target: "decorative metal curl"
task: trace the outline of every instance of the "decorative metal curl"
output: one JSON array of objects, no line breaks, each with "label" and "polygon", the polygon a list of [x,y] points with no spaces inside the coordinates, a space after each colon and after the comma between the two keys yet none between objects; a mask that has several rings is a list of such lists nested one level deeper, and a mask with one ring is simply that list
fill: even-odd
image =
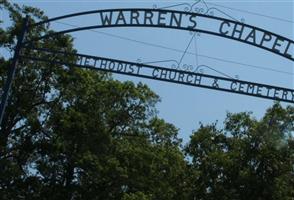
[{"label": "decorative metal curl", "polygon": [[[184,6],[183,11],[188,12],[192,11],[191,10],[191,4],[187,3],[179,3],[181,4],[176,4],[168,6],[160,7],[158,8],[160,9],[164,9],[173,8],[177,7]],[[157,7],[158,9],[157,4],[153,4],[153,8],[157,9]]]},{"label": "decorative metal curl", "polygon": [[[233,79],[237,79],[239,78],[234,78],[229,75],[225,73],[215,69],[209,66],[205,65],[198,65],[195,71],[193,72],[203,73],[204,71],[205,70],[201,68],[206,68],[211,70],[215,72],[224,76],[225,77]],[[240,77],[237,75],[235,75],[235,77]]]},{"label": "decorative metal curl", "polygon": [[170,67],[172,69],[185,71],[189,72],[204,73],[204,69],[203,68],[209,69],[219,74],[224,76],[225,77],[233,79],[239,79],[239,76],[237,75],[235,75],[235,78],[225,73],[215,69],[209,66],[205,65],[198,65],[194,71],[194,67],[195,68],[192,64],[186,64],[188,63],[181,64],[176,60],[163,60],[147,62],[142,62],[141,58],[137,59],[137,63],[142,64],[146,64],[163,63],[170,63],[165,65],[166,67]]},{"label": "decorative metal curl", "polygon": [[[214,16],[215,14],[214,10],[215,11],[217,11],[223,15],[224,15],[230,18],[235,21],[242,22],[243,17],[241,20],[241,21],[235,18],[223,11],[215,7],[209,7],[204,0],[198,0],[192,4],[186,3],[182,3],[168,6],[162,7],[159,8],[162,9],[173,8],[177,7],[184,6],[183,11],[188,12],[193,12],[201,14],[209,15],[210,16]],[[157,4],[153,4],[153,8],[156,9],[158,8]],[[198,4],[202,3],[203,5],[202,7]]]},{"label": "decorative metal curl", "polygon": [[194,72],[195,70],[194,71],[194,67],[193,65],[184,63],[185,64],[181,64],[176,60],[163,60],[147,62],[142,62],[141,59],[137,59],[137,62],[141,64],[147,64],[162,63],[166,63],[165,66],[166,67],[170,67],[172,69],[185,71],[190,72]]}]

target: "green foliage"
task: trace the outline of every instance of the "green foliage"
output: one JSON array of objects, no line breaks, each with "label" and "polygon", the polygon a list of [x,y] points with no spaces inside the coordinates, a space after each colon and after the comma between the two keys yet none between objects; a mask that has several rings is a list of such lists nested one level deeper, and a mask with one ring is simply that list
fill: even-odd
[{"label": "green foliage", "polygon": [[152,198],[147,196],[143,193],[141,192],[135,192],[137,193],[126,194],[128,193],[124,194],[124,195],[122,199],[123,200],[149,200]]},{"label": "green foliage", "polygon": [[[203,125],[192,134],[190,142],[183,148],[181,139],[178,138],[178,129],[173,125],[157,117],[155,105],[159,100],[158,96],[142,83],[136,85],[131,82],[121,82],[114,80],[110,74],[97,72],[49,63],[20,60],[8,105],[0,132],[0,199],[46,199],[50,200],[69,199],[106,199],[139,200],[218,199],[277,199],[290,200],[294,198],[294,141],[293,137],[294,127],[294,107],[283,107],[277,103],[272,106],[261,120],[253,119],[250,113],[227,114],[223,129],[217,128],[217,124]],[[30,23],[47,18],[40,9],[28,7],[20,7],[5,0],[0,2],[0,10],[9,13],[11,23],[7,28],[0,28],[0,48],[12,54],[21,25],[23,15],[30,14]],[[73,46],[73,40],[68,34],[35,42],[34,46],[70,52],[76,52]],[[24,55],[44,57],[51,60],[58,59],[74,63],[76,58],[72,56],[60,56],[33,51],[23,50]],[[2,87],[12,57],[1,55],[0,62],[0,86]],[[28,39],[40,36],[51,31],[49,25],[31,30],[26,37]]]},{"label": "green foliage", "polygon": [[[136,85],[131,82],[120,82],[112,79],[110,74],[102,73],[49,63],[35,62],[22,59],[19,63],[9,102],[0,133],[0,199],[115,199],[128,198],[177,199],[181,194],[182,188],[175,184],[178,177],[183,177],[186,165],[183,154],[178,146],[177,129],[173,126],[156,117],[155,103],[159,102],[159,97],[145,85],[140,83]],[[21,18],[25,14],[31,14],[30,23],[47,18],[38,9],[13,5],[5,1],[0,7],[10,13],[11,26],[2,29],[1,46],[12,52],[17,34],[22,23]],[[64,35],[35,42],[34,46],[70,52],[76,52],[72,45],[73,40],[70,36]],[[31,56],[45,57],[50,60],[59,59],[74,63],[76,58],[72,56],[64,56],[48,54],[34,51],[23,50],[23,54]],[[45,26],[27,33],[26,40],[35,37],[54,31]],[[3,57],[1,61],[1,87],[11,58]],[[161,142],[154,139],[161,137]]]},{"label": "green foliage", "polygon": [[224,130],[217,130],[216,125],[203,126],[191,136],[191,141],[186,148],[186,152],[192,159],[191,167],[195,174],[191,180],[194,187],[192,196],[198,199],[276,199],[294,199],[294,156],[293,139],[294,125],[293,123],[294,111],[293,107],[282,108],[280,104],[275,104],[272,108],[268,109],[264,117],[259,121],[251,117],[249,113],[228,114],[225,122],[225,126]]}]

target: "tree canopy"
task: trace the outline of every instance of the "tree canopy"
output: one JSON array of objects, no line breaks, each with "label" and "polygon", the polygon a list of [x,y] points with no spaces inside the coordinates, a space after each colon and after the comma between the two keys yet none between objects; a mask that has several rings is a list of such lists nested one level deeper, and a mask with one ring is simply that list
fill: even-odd
[{"label": "tree canopy", "polygon": [[[158,117],[155,106],[161,99],[143,83],[135,84],[129,81],[123,82],[115,80],[111,74],[55,64],[25,60],[20,60],[0,132],[0,199],[72,199],[84,199],[161,200],[196,199],[204,200],[217,199],[273,199],[290,200],[294,199],[294,108],[290,106],[284,107],[277,103],[267,110],[262,119],[255,119],[251,113],[228,113],[222,127],[215,123],[200,126],[192,135],[188,144],[184,145],[178,135],[178,130],[175,125],[169,123]],[[22,22],[22,17],[26,14],[30,14],[30,23],[47,18],[40,9],[25,6],[21,7],[5,0],[0,3],[1,11],[9,12],[10,22],[8,27],[0,26],[0,48],[8,52],[8,56],[3,54],[0,58],[0,83],[1,89],[5,81],[13,52]],[[61,35],[57,37],[44,39],[35,43],[35,47],[39,47],[76,53],[72,38],[68,35]],[[30,38],[53,31],[48,24],[25,35]],[[42,56],[42,52],[23,50],[22,54]],[[75,57],[68,55],[57,59],[75,62]],[[49,59],[56,59],[56,55],[43,54]]]}]

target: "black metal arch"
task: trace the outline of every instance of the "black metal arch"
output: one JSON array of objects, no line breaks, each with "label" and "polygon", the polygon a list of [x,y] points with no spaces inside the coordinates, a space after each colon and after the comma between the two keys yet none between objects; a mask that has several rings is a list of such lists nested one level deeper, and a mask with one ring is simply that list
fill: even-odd
[{"label": "black metal arch", "polygon": [[45,56],[32,57],[27,55],[20,55],[20,58],[34,61],[70,66],[112,73],[125,75],[142,78],[173,83],[190,86],[237,94],[251,96],[266,99],[290,103],[294,103],[294,89],[253,82],[230,78],[194,72],[168,68],[152,65],[121,60],[96,56],[52,50],[44,48],[24,47],[26,49],[45,53],[49,55],[57,55],[64,56],[68,55],[75,56],[78,62],[69,62],[56,59],[52,60]]},{"label": "black metal arch", "polygon": [[[265,34],[273,36],[282,40],[287,41],[291,44],[294,44],[294,41],[281,35],[271,32],[261,28],[243,23],[225,18],[189,12],[174,10],[158,9],[136,8],[126,8],[122,9],[113,9],[95,10],[70,14],[57,17],[46,20],[33,24],[29,25],[28,30],[34,27],[42,25],[51,22],[59,20],[64,19],[80,16],[100,13],[115,12],[166,12],[175,14],[188,15],[202,17],[208,19],[212,19],[229,23],[231,23],[262,32]],[[80,27],[76,28],[68,29],[50,34],[45,35],[37,38],[34,38],[30,41],[23,42],[26,44],[46,38],[68,33],[86,30],[105,28],[122,27],[143,27],[160,28],[164,28],[182,30],[197,32],[213,35],[241,42],[253,46],[263,49],[272,53],[283,57],[292,61],[294,61],[294,57],[288,56],[280,52],[270,48],[237,38],[226,35],[216,32],[194,28],[184,27],[179,27],[166,25],[150,24],[112,24],[108,25],[97,25]]]},{"label": "black metal arch", "polygon": [[[115,9],[95,10],[70,14],[45,20],[31,25],[28,24],[29,16],[24,19],[21,32],[17,40],[17,44],[15,49],[11,67],[9,68],[6,82],[4,87],[4,91],[1,97],[0,112],[0,126],[1,126],[8,98],[18,61],[19,57],[23,57],[20,53],[22,48],[29,48],[33,42],[49,37],[52,37],[57,35],[79,31],[99,28],[120,27],[142,27],[165,28],[183,30],[204,33],[230,39],[234,40],[263,49],[292,61],[294,61],[294,57],[292,54],[288,54],[288,50],[291,44],[294,45],[294,41],[285,37],[271,32],[261,28],[224,18],[189,12],[180,11],[176,10],[156,9],[130,8],[126,8],[124,9]],[[256,31],[262,32],[264,35],[273,36],[280,41],[286,41],[287,45],[286,49],[283,53],[276,49],[262,46],[262,40],[260,45],[248,41],[247,39],[235,38],[222,33],[215,32],[203,29],[199,29],[195,26],[191,28],[190,26],[185,27],[179,26],[156,24],[131,24],[120,24],[116,23],[114,24],[87,26],[65,30],[46,35],[36,38],[34,38],[29,41],[25,41],[25,34],[33,28],[50,22],[73,17],[98,13],[113,12],[158,12],[184,15],[189,15],[195,17],[201,17],[205,19],[213,19],[221,22],[221,24],[227,24],[231,23],[236,26],[246,27]],[[68,64],[79,67],[111,72],[152,79],[176,83],[217,90],[224,91],[274,100],[282,101],[290,103],[294,103],[294,90],[289,88],[284,88],[262,84],[231,79],[207,75],[174,70],[170,69],[168,73],[178,73],[178,80],[162,78],[168,72],[163,72],[163,70],[169,70],[157,67],[123,61],[104,58],[95,57],[87,55],[75,54],[86,61],[84,64],[54,62],[61,64]],[[119,70],[105,69],[100,67],[105,64],[101,62],[109,62],[120,65],[137,65],[138,71],[137,75],[131,72],[123,72]],[[101,64],[98,69],[93,66],[88,66],[87,59],[91,59],[95,61],[100,60]],[[145,70],[151,70],[152,74],[140,74],[138,70],[142,68]],[[39,61],[52,62],[52,61],[41,58],[27,58],[30,59]],[[201,82],[202,78],[206,78],[208,82],[213,80],[212,84],[203,83]],[[217,81],[221,81],[231,86],[220,86]],[[194,83],[191,83],[191,78],[194,78]],[[50,52],[53,53],[62,53],[60,52]],[[247,87],[246,91],[243,87]],[[276,45],[281,47],[281,44]],[[183,80],[186,76],[186,81]]]}]

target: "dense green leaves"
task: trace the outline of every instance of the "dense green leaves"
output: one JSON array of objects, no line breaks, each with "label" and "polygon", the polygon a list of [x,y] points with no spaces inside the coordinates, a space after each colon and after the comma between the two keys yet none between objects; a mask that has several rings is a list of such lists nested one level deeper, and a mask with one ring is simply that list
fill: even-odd
[{"label": "dense green leaves", "polygon": [[[293,137],[294,127],[294,107],[284,108],[277,103],[272,106],[261,120],[254,119],[250,113],[228,114],[222,129],[219,129],[217,124],[203,125],[191,135],[191,141],[183,147],[182,141],[178,137],[178,129],[157,116],[155,106],[160,98],[143,83],[121,82],[113,79],[111,74],[79,69],[71,66],[63,66],[54,64],[21,60],[18,69],[0,132],[0,199],[94,199],[150,200],[207,199],[277,199],[290,200],[294,198],[294,142]],[[47,18],[39,9],[14,5],[4,0],[0,4],[1,11],[9,12],[11,22],[8,27],[0,28],[0,47],[12,53],[21,25],[21,17],[30,13],[30,22]],[[64,35],[35,42],[34,46],[70,52],[75,52],[71,36]],[[11,59],[9,55],[1,55],[0,64],[0,85],[2,88]],[[57,59],[75,62],[76,57],[55,55],[25,50],[24,54],[32,56],[44,56],[48,59]],[[27,33],[27,39],[52,32],[48,26],[44,26]]]},{"label": "dense green leaves", "polygon": [[[131,82],[120,82],[112,79],[110,74],[101,73],[48,63],[34,62],[26,60],[21,60],[13,86],[13,94],[10,99],[1,129],[0,162],[1,169],[0,178],[0,193],[1,199],[108,199],[114,199],[142,197],[147,198],[175,199],[180,192],[182,187],[175,189],[177,176],[183,176],[186,165],[178,145],[180,141],[177,137],[177,129],[173,126],[156,117],[155,103],[159,101],[159,97],[145,85],[140,83],[136,85]],[[21,13],[25,14],[29,13],[37,20],[45,18],[40,11],[34,8],[20,7],[4,2],[0,7],[10,13],[12,25],[2,30],[4,34],[1,44],[13,49],[21,20]],[[33,46],[73,52],[72,39],[68,36],[60,36],[35,43]],[[23,51],[24,54],[32,56],[45,56],[50,59],[64,59],[75,63],[74,57],[69,56],[63,57],[32,51]],[[27,39],[38,36],[50,31],[47,26],[29,33]],[[1,66],[8,68],[10,59],[2,57]],[[6,71],[2,69],[1,76],[5,80]],[[157,132],[162,141],[155,140]]]},{"label": "dense green leaves", "polygon": [[263,118],[259,121],[251,117],[249,113],[228,114],[225,124],[224,130],[217,130],[215,125],[207,126],[203,126],[191,136],[191,142],[186,148],[187,153],[192,159],[192,163],[191,167],[197,172],[193,179],[195,187],[194,194],[198,199],[214,199],[218,198],[223,199],[293,199],[294,173],[294,159],[293,139],[294,125],[293,123],[294,111],[293,107],[282,108],[279,104],[276,104],[268,110]]}]

